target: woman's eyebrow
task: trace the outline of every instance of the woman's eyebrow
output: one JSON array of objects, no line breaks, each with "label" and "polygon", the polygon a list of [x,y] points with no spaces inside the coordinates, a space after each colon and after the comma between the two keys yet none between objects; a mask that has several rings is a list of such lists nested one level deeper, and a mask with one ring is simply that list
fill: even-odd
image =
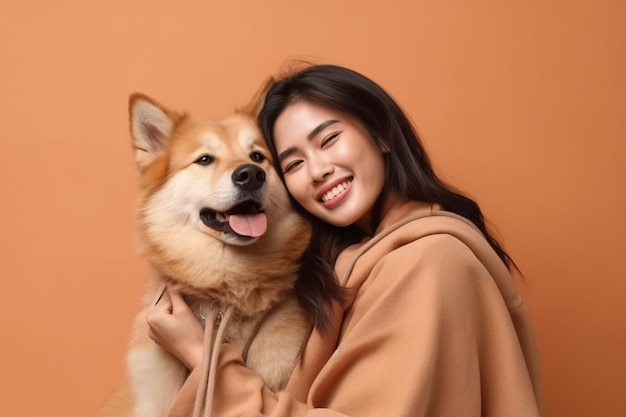
[{"label": "woman's eyebrow", "polygon": [[[331,125],[340,122],[334,119],[330,119],[321,123],[317,126],[307,135],[307,139],[310,141],[318,134],[326,128]],[[278,159],[279,163],[281,163],[288,157],[296,151],[296,147],[292,146],[279,154]]]},{"label": "woman's eyebrow", "polygon": [[296,151],[296,148],[293,146],[278,154],[278,161],[280,165],[286,158],[287,158]]},{"label": "woman's eyebrow", "polygon": [[340,122],[337,120],[332,119],[321,123],[310,132],[307,137],[310,141],[311,140],[318,134],[326,128],[331,125]]}]

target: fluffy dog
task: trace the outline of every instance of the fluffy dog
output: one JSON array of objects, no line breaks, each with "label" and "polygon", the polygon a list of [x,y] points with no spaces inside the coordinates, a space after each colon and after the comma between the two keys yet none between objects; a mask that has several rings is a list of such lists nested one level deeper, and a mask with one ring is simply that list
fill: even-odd
[{"label": "fluffy dog", "polygon": [[[202,121],[170,110],[144,94],[134,94],[129,99],[130,126],[134,156],[140,175],[140,189],[137,214],[137,234],[140,251],[157,271],[149,282],[142,309],[134,321],[128,357],[128,381],[105,406],[103,416],[161,417],[166,413],[187,375],[186,367],[148,338],[146,315],[164,287],[165,280],[173,281],[199,319],[207,322],[205,333],[218,327],[223,339],[240,349],[248,366],[260,374],[268,386],[276,390],[283,387],[295,364],[309,325],[306,315],[296,299],[294,289],[299,262],[309,242],[311,231],[310,224],[294,212],[287,193],[272,165],[271,158],[256,123],[255,117],[262,90],[249,104],[224,120]],[[204,366],[208,368],[206,354],[212,352],[205,347]],[[227,324],[224,315],[225,310],[229,315]]]}]

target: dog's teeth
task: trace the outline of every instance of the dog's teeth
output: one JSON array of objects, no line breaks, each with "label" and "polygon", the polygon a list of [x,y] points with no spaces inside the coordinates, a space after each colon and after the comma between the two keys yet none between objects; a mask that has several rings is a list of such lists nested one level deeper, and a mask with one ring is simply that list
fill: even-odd
[{"label": "dog's teeth", "polygon": [[227,218],[223,213],[216,213],[216,220],[218,220],[220,222],[224,222],[228,219]]}]

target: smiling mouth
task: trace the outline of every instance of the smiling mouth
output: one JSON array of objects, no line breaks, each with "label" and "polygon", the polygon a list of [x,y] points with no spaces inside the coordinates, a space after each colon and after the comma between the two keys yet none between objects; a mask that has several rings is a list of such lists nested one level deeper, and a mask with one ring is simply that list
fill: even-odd
[{"label": "smiling mouth", "polygon": [[321,197],[321,201],[325,203],[330,201],[343,193],[350,185],[352,181],[352,178],[350,178],[337,185],[327,192]]},{"label": "smiling mouth", "polygon": [[253,238],[262,236],[267,231],[267,218],[260,204],[252,200],[248,200],[241,203],[237,204],[227,211],[221,212],[208,208],[201,209],[199,215],[203,224],[212,229],[225,234],[232,233],[239,237],[248,238]]}]

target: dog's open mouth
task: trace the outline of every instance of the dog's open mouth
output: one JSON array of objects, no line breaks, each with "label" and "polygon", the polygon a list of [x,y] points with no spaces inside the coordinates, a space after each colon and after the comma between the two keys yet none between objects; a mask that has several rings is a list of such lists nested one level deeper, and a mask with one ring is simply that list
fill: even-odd
[{"label": "dog's open mouth", "polygon": [[206,226],[218,231],[225,233],[234,233],[239,236],[244,237],[258,237],[263,235],[267,229],[267,218],[260,205],[253,201],[247,201],[238,204],[226,212],[219,212],[209,208],[203,208],[200,212],[200,219]]}]

